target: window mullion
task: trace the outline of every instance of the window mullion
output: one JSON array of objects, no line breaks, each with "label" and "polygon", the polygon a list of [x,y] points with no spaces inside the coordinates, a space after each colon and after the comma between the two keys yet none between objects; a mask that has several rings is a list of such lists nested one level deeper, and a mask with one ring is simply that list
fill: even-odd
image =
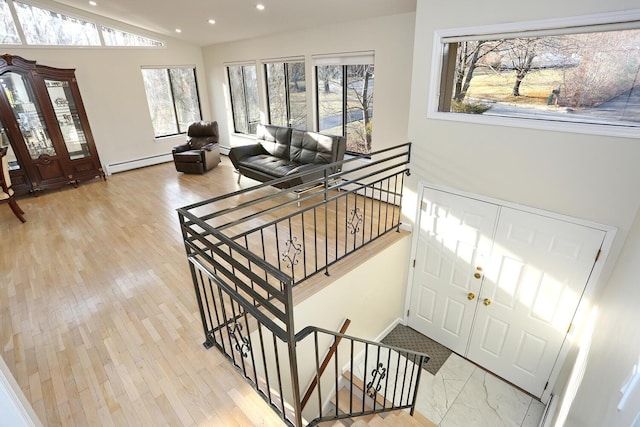
[{"label": "window mullion", "polygon": [[6,0],[15,26],[22,44],[27,45],[28,44],[26,38],[22,25],[18,17],[17,12],[14,5],[13,0]]},{"label": "window mullion", "polygon": [[290,104],[289,81],[289,72],[288,63],[283,63],[284,82],[285,102],[285,106],[287,125],[290,126],[292,125],[291,118]]},{"label": "window mullion", "polygon": [[246,123],[247,127],[246,131],[248,135],[250,132],[250,120],[251,120],[250,116],[249,101],[247,96],[246,83],[245,66],[241,66],[242,80],[242,87],[244,103],[244,107],[246,118]]},{"label": "window mullion", "polygon": [[169,69],[166,70],[168,78],[171,97],[175,122],[174,123],[178,134],[180,131],[176,104],[175,98],[176,99],[175,95],[174,86],[173,80]]},{"label": "window mullion", "polygon": [[342,117],[343,115],[342,124],[342,128],[343,128],[342,132],[344,137],[347,137],[347,97],[348,93],[347,88],[347,65],[343,65],[342,68]]}]

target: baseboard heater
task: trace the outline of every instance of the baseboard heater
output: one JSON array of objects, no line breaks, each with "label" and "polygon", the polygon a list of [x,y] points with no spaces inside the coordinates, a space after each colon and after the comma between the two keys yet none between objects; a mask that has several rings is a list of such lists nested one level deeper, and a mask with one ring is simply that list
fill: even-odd
[{"label": "baseboard heater", "polygon": [[109,175],[116,173],[139,168],[168,162],[172,161],[172,153],[163,154],[136,159],[121,162],[113,163],[106,165],[106,173]]}]

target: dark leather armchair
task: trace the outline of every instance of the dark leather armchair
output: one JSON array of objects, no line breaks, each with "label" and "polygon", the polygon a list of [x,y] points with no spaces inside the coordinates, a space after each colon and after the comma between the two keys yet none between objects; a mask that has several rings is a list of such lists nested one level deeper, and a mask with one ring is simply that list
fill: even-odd
[{"label": "dark leather armchair", "polygon": [[220,154],[218,142],[219,136],[218,125],[216,121],[211,122],[207,121],[199,121],[191,124],[188,129],[186,143],[175,146],[172,151],[175,166],[177,171],[186,173],[201,174],[217,166],[220,162]]}]

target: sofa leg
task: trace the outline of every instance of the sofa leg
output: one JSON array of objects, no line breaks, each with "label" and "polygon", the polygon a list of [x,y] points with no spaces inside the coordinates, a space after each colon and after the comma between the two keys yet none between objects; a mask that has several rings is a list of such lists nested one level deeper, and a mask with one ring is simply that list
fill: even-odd
[{"label": "sofa leg", "polygon": [[240,181],[242,176],[240,172],[237,172],[238,174],[237,184],[240,184]]}]

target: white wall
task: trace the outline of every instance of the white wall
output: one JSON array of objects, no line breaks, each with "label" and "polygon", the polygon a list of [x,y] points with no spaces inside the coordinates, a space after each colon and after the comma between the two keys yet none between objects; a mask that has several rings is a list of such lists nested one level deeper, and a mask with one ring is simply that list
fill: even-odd
[{"label": "white wall", "polygon": [[[406,235],[382,251],[326,287],[295,306],[294,316],[297,333],[306,326],[314,326],[337,332],[346,318],[350,318],[351,324],[345,334],[371,341],[381,339],[387,328],[403,317],[405,291],[408,278],[408,269],[411,241],[410,236]],[[302,343],[298,344],[298,364],[303,392],[315,371],[315,365],[310,362],[315,360],[313,337],[309,336]],[[329,365],[321,385],[322,393],[331,396],[334,384],[330,379],[333,365]],[[344,341],[338,353],[339,364],[340,368],[348,364],[350,359],[350,348]],[[322,336],[320,355],[321,359],[329,346],[327,336]],[[307,417],[318,409],[314,402],[309,402]],[[362,351],[361,345],[356,345],[354,352]]]},{"label": "white wall", "polygon": [[[259,61],[266,59],[304,56],[306,64],[308,108],[311,112],[312,78],[312,64],[311,55],[364,51],[375,51],[375,85],[374,102],[375,118],[373,122],[373,150],[406,142],[410,94],[411,66],[413,51],[414,13],[410,13],[340,24],[296,32],[291,32],[255,39],[206,47],[203,51],[213,116],[219,122],[221,135],[221,146],[226,147],[242,143],[243,137],[233,136],[233,119],[227,106],[229,102],[225,76],[224,63],[251,61],[260,65]],[[259,91],[264,94],[264,83],[259,78]],[[266,104],[262,102],[262,117],[266,118]]]},{"label": "white wall", "polygon": [[[634,9],[638,7],[636,0],[614,0],[607,2],[542,0],[514,8],[512,2],[505,0],[490,0],[476,3],[459,0],[436,3],[425,0],[418,0],[417,5],[409,127],[409,139],[414,142],[412,176],[407,186],[416,190],[419,179],[614,226],[620,230],[596,293],[607,304],[599,306],[600,320],[610,328],[615,324],[637,321],[637,315],[631,318],[617,309],[619,305],[626,306],[624,294],[637,295],[633,289],[636,279],[631,272],[616,270],[610,283],[606,283],[640,206],[640,194],[637,190],[640,174],[637,163],[640,158],[640,145],[637,139],[630,139],[434,120],[427,118],[427,101],[430,88],[433,33],[437,30],[574,16]],[[597,323],[584,378],[566,421],[566,426],[593,426],[610,425],[603,420],[613,420],[614,413],[607,396],[614,396],[621,385],[618,380],[629,372],[628,359],[638,358],[638,348],[625,348]],[[605,361],[612,353],[607,352],[595,357],[594,352],[611,346],[618,352],[613,363],[605,368]],[[637,248],[640,233],[629,234],[629,244]],[[600,381],[605,374],[614,378],[604,384]],[[615,360],[626,361],[616,365]],[[564,384],[557,384],[560,391]],[[565,371],[561,377],[569,377]]]},{"label": "white wall", "polygon": [[37,427],[42,425],[8,368],[4,361],[0,356],[0,427]]},{"label": "white wall", "polygon": [[[636,218],[613,274],[602,297],[594,304],[598,315],[591,341],[582,379],[564,423],[567,427],[578,426],[595,426],[630,427],[640,411],[640,383],[636,387],[635,393],[631,394],[627,404],[621,412],[616,409],[622,395],[619,391],[632,372],[634,364],[640,366],[640,311],[638,307],[640,300],[640,287],[637,279],[640,275],[640,213]],[[560,418],[558,427],[563,425]]]},{"label": "white wall", "polygon": [[[173,146],[186,140],[184,135],[155,140],[141,73],[141,66],[195,66],[201,97],[202,114],[204,119],[210,118],[209,101],[201,48],[161,35],[150,33],[118,23],[116,27],[164,41],[167,45],[163,48],[88,48],[80,47],[70,48],[62,47],[46,48],[26,47],[12,48],[4,47],[2,52],[37,61],[39,64],[62,68],[75,68],[77,80],[101,161],[105,165],[170,153]],[[43,3],[57,10],[66,9],[58,3]],[[93,16],[83,13],[87,18]]]}]

